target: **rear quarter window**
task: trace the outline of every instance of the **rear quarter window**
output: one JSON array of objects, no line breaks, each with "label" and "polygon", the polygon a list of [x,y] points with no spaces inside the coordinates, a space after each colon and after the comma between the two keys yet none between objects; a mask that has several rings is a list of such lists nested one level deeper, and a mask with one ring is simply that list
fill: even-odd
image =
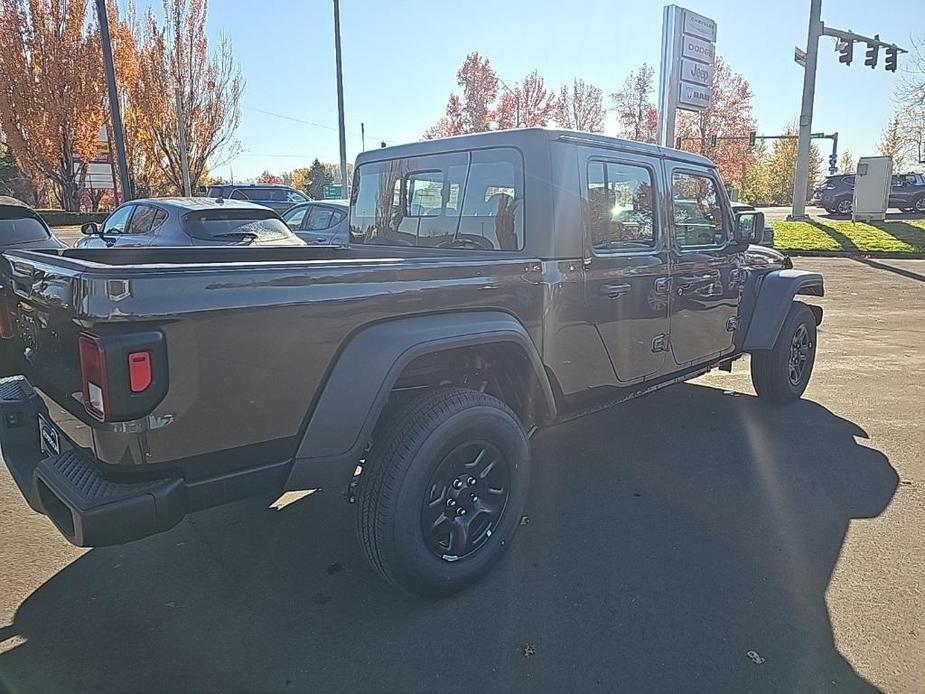
[{"label": "rear quarter window", "polygon": [[351,243],[359,244],[429,247],[467,250],[521,250],[524,246],[524,185],[523,162],[520,152],[514,148],[504,147],[463,152],[444,153],[362,164],[357,170],[350,212]]}]

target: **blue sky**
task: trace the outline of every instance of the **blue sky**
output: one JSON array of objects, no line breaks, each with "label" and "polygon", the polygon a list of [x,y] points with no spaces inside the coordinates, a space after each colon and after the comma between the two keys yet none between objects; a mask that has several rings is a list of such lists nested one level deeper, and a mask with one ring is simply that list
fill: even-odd
[{"label": "blue sky", "polygon": [[[536,68],[552,88],[579,76],[611,92],[620,87],[627,73],[645,61],[658,68],[663,1],[585,0],[579,3],[548,0],[468,1],[448,4],[429,0],[341,0],[348,158],[352,160],[361,149],[360,122],[365,122],[367,147],[415,140],[441,116],[449,93],[456,89],[455,73],[468,51],[477,50],[489,58],[502,79],[511,85]],[[208,31],[212,41],[224,33],[231,41],[247,83],[238,138],[244,150],[232,161],[212,169],[216,174],[237,179],[308,165],[314,157],[336,162],[338,155],[332,4],[331,0],[211,0]],[[803,70],[792,61],[794,45],[805,46],[809,0],[743,1],[693,0],[681,4],[718,22],[717,51],[750,82],[759,133],[775,134],[798,115]],[[849,68],[838,64],[832,39],[822,38],[813,129],[840,132],[840,149],[849,148],[855,156],[873,154],[893,107],[891,96],[898,76],[883,70],[863,67],[863,47],[855,46],[855,61]],[[911,34],[925,35],[925,4],[922,0],[854,1],[826,0],[822,7],[826,24],[906,45]],[[268,115],[262,110],[313,124]],[[140,8],[153,0],[138,0]]]}]

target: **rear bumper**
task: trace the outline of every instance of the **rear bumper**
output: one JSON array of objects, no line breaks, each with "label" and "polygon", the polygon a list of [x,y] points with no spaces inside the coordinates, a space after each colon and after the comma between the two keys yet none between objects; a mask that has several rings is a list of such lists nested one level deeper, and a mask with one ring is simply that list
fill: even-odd
[{"label": "rear bumper", "polygon": [[46,515],[69,541],[78,546],[99,546],[123,543],[166,530],[177,524],[187,513],[186,485],[181,477],[142,482],[122,483],[107,480],[100,474],[96,461],[82,450],[73,448],[61,437],[59,455],[48,455],[42,451],[38,423],[38,413],[48,414],[43,403],[24,376],[0,379],[0,444],[5,462],[20,491],[33,509]]}]

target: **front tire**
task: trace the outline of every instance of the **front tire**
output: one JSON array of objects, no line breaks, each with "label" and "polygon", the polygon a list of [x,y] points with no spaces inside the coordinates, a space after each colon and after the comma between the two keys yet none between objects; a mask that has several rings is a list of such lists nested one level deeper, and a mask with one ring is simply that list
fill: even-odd
[{"label": "front tire", "polygon": [[529,483],[529,446],[524,428],[511,410],[502,401],[479,391],[456,388],[431,391],[417,398],[390,416],[374,443],[360,479],[357,491],[358,514],[357,531],[363,552],[374,569],[389,583],[410,593],[434,596],[454,593],[476,582],[501,558],[516,531],[526,500]]},{"label": "front tire", "polygon": [[847,216],[852,214],[853,208],[853,203],[851,199],[843,199],[838,202],[835,209],[838,214]]},{"label": "front tire", "polygon": [[753,385],[759,397],[781,404],[795,401],[801,397],[807,386],[814,366],[817,338],[815,315],[808,305],[801,302],[793,302],[776,341],[772,349],[753,352],[751,359],[751,376]]}]

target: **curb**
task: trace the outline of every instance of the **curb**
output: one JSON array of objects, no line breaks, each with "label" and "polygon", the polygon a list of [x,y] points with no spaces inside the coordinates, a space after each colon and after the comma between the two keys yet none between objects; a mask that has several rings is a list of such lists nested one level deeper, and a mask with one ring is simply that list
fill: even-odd
[{"label": "curb", "polygon": [[822,257],[845,258],[915,259],[925,259],[925,253],[921,252],[879,251],[823,251],[788,249],[774,249],[786,255],[794,257]]}]

